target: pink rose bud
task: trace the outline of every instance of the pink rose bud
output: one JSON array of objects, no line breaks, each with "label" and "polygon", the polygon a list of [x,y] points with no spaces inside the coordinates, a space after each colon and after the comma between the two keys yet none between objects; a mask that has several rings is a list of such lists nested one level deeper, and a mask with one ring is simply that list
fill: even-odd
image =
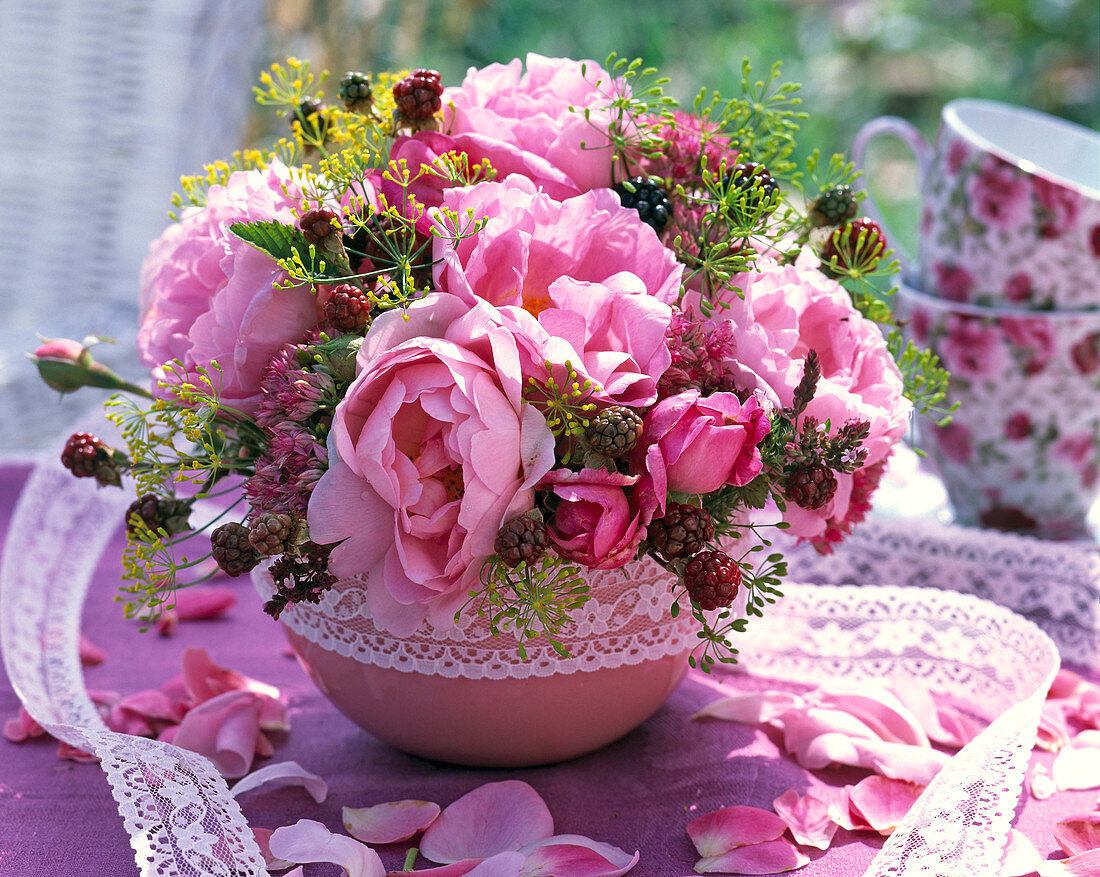
[{"label": "pink rose bud", "polygon": [[41,377],[47,385],[61,393],[70,393],[87,386],[113,390],[121,390],[147,396],[147,392],[130,384],[105,366],[94,361],[89,349],[96,344],[111,340],[92,335],[80,342],[70,339],[44,339],[42,344],[29,357],[35,364]]},{"label": "pink rose bud", "polygon": [[87,349],[83,344],[72,339],[62,338],[60,339],[48,339],[34,351],[33,356],[39,359],[49,359],[73,362],[78,362]]}]

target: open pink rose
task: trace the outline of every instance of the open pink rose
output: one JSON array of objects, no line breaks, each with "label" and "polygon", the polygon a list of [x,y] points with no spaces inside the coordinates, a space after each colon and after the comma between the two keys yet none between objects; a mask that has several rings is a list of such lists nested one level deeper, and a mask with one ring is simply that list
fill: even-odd
[{"label": "open pink rose", "polygon": [[482,298],[498,306],[516,304],[537,315],[547,308],[557,306],[551,286],[564,276],[577,281],[604,283],[626,271],[635,275],[647,293],[666,305],[677,301],[683,268],[636,212],[622,206],[615,192],[602,188],[560,202],[538,191],[530,181],[514,175],[501,182],[490,182],[444,192],[444,206],[462,216],[487,217],[483,230],[454,244],[444,236],[436,237],[433,256],[440,261],[435,270],[436,288],[472,299]]},{"label": "open pink rose", "polygon": [[[523,372],[541,368],[541,356],[531,354],[544,339],[517,339],[518,325],[486,302],[468,303],[452,295],[431,294],[413,304],[405,315],[391,311],[375,321],[358,355],[359,374],[335,412],[332,435],[337,458],[313,491],[307,513],[313,540],[340,543],[331,553],[330,568],[338,576],[365,575],[368,604],[377,623],[399,635],[411,634],[427,616],[438,626],[449,626],[471,587],[477,583],[483,561],[494,553],[494,540],[502,522],[533,508],[534,486],[553,465],[554,439],[541,412],[522,401]],[[525,313],[533,332],[543,332]]]},{"label": "open pink rose", "polygon": [[550,472],[540,483],[539,487],[549,487],[560,500],[549,535],[563,557],[592,569],[608,569],[621,567],[632,559],[645,532],[639,512],[632,508],[624,489],[637,481],[637,476],[629,476],[600,469],[585,469],[576,473],[564,468]]},{"label": "open pink rose", "polygon": [[634,465],[649,476],[641,486],[647,510],[653,505],[663,509],[666,491],[694,494],[710,493],[725,484],[743,486],[761,473],[762,465],[759,445],[770,429],[770,423],[756,396],[751,396],[742,403],[734,393],[717,392],[703,398],[697,390],[688,390],[661,401],[649,411],[644,420],[642,444],[634,451]]},{"label": "open pink rose", "polygon": [[1031,198],[1027,177],[1020,171],[1006,162],[994,156],[988,156],[982,163],[978,172],[966,182],[967,195],[973,213],[976,218],[996,228],[1012,232],[1031,219]]},{"label": "open pink rose", "polygon": [[152,245],[141,272],[141,324],[136,345],[143,364],[153,370],[154,381],[177,381],[164,367],[177,358],[188,373],[217,361],[222,373],[214,378],[225,403],[251,415],[257,408],[261,373],[271,358],[285,343],[294,342],[317,323],[317,302],[308,284],[285,290],[273,288],[282,273],[270,257],[233,235],[227,227],[234,222],[268,220],[294,222],[292,210],[302,198],[287,168],[275,160],[267,169],[234,172],[225,184],[210,187],[205,208],[189,210]]},{"label": "open pink rose", "polygon": [[596,63],[527,54],[525,73],[519,58],[506,65],[492,64],[482,69],[470,68],[461,86],[448,88],[444,94],[444,130],[475,162],[487,158],[502,177],[516,173],[526,177],[551,196],[560,199],[612,184],[612,149],[607,133],[607,107],[624,84],[613,81]]}]

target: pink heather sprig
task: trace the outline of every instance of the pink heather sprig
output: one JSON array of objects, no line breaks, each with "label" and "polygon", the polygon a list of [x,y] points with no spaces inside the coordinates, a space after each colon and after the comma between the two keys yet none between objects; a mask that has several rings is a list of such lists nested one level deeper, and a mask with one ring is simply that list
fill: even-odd
[{"label": "pink heather sprig", "polygon": [[728,321],[694,321],[675,309],[666,336],[666,342],[673,360],[658,382],[658,396],[663,399],[689,389],[698,389],[704,394],[719,391],[731,391],[735,390],[734,379],[729,363],[733,359],[736,345]]},{"label": "pink heather sprig", "polygon": [[645,159],[640,163],[645,174],[660,177],[670,182],[673,190],[678,183],[686,189],[698,188],[702,183],[701,171],[701,159],[705,156],[707,169],[713,174],[718,174],[723,160],[727,168],[732,168],[739,152],[731,145],[731,138],[720,131],[719,126],[703,118],[684,111],[678,111],[673,114],[673,120],[659,129],[657,136],[664,144],[658,156]]}]

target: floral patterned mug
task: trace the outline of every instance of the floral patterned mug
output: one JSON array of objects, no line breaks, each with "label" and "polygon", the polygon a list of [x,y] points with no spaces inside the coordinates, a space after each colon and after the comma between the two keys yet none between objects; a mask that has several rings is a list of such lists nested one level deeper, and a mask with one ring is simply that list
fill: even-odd
[{"label": "floral patterned mug", "polygon": [[[882,134],[898,137],[915,152],[920,173],[923,203],[917,264],[907,263],[905,276],[929,294],[958,302],[1047,310],[1100,308],[1100,133],[1036,111],[985,100],[961,99],[945,105],[935,146],[929,144],[911,123],[896,117],[882,117],[871,121],[858,132],[851,151],[856,165],[862,167],[868,143]],[[868,213],[876,215],[873,203],[868,199]]]},{"label": "floral patterned mug", "polygon": [[961,404],[949,425],[939,427],[925,419],[919,424],[920,442],[938,468],[959,523],[1015,531],[1047,538],[1086,538],[1086,518],[1100,491],[1100,311],[1039,312],[950,302],[901,286],[896,309],[911,339],[935,352],[951,374],[947,398]]}]

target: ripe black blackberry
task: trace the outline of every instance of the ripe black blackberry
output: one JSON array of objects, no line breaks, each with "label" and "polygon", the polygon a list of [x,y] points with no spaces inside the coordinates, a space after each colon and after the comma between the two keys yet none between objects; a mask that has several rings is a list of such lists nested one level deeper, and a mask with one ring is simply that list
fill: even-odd
[{"label": "ripe black blackberry", "polygon": [[88,433],[74,433],[68,438],[61,454],[61,463],[77,477],[92,477],[102,486],[108,485],[121,486],[120,470],[113,451],[96,436]]},{"label": "ripe black blackberry", "polygon": [[753,162],[744,162],[736,165],[727,180],[728,187],[735,189],[735,201],[744,198],[747,209],[754,212],[762,208],[770,214],[776,205],[779,187],[764,165]]},{"label": "ripe black blackberry", "polygon": [[846,185],[840,185],[828,189],[820,193],[810,207],[810,218],[812,225],[819,227],[842,224],[855,217],[858,207],[858,202],[850,186]]},{"label": "ripe black blackberry", "polygon": [[253,518],[248,529],[248,539],[250,544],[259,554],[268,556],[281,554],[289,549],[294,527],[294,523],[291,515],[272,512],[264,512]]},{"label": "ripe black blackberry", "polygon": [[370,324],[370,301],[366,293],[351,284],[339,284],[333,288],[322,309],[325,318],[337,331],[348,334],[363,331]]},{"label": "ripe black blackberry", "polygon": [[341,79],[338,95],[343,102],[346,109],[350,111],[369,111],[373,101],[373,95],[368,75],[357,71],[348,71]]},{"label": "ripe black blackberry", "polygon": [[632,409],[624,406],[612,406],[601,411],[591,419],[584,435],[586,441],[593,450],[602,455],[615,458],[628,454],[636,445],[642,434],[643,424],[641,416]]},{"label": "ripe black blackberry", "polygon": [[707,611],[730,606],[738,591],[741,581],[740,567],[734,559],[721,551],[707,550],[698,553],[688,561],[684,574],[684,583],[691,598],[701,609]]},{"label": "ripe black blackberry", "polygon": [[325,105],[319,99],[308,98],[301,101],[298,106],[287,114],[286,119],[293,131],[295,121],[301,125],[303,135],[308,141],[322,142],[327,132],[328,123],[324,115]]},{"label": "ripe black blackberry", "polygon": [[797,467],[789,471],[783,493],[787,498],[801,507],[810,510],[817,510],[829,502],[836,493],[838,483],[833,471],[820,462]]},{"label": "ripe black blackberry", "polygon": [[494,550],[506,565],[513,568],[523,562],[530,566],[541,560],[549,545],[548,529],[545,524],[527,516],[520,516],[504,524],[499,531],[494,544]]},{"label": "ripe black blackberry", "polygon": [[131,536],[136,536],[140,533],[132,520],[136,514],[151,532],[156,533],[162,530],[173,536],[188,530],[187,517],[188,503],[146,492],[128,507],[125,518],[127,531]]},{"label": "ripe black blackberry", "polygon": [[712,518],[706,510],[687,504],[675,502],[668,502],[664,516],[656,518],[651,522],[647,531],[647,537],[654,549],[667,561],[690,557],[703,550],[714,537],[715,533]]},{"label": "ripe black blackberry", "polygon": [[615,184],[614,189],[619,196],[623,206],[637,210],[641,219],[659,233],[665,228],[673,213],[673,206],[666,192],[643,176],[635,176],[628,181]]},{"label": "ripe black blackberry", "polygon": [[441,109],[441,97],[444,92],[439,71],[427,69],[417,69],[393,86],[393,94],[399,114],[403,119],[414,123],[429,119]]},{"label": "ripe black blackberry", "polygon": [[338,214],[332,209],[323,207],[310,210],[301,216],[298,224],[308,244],[320,245],[327,241],[334,234],[339,235],[342,230]]},{"label": "ripe black blackberry", "polygon": [[236,577],[253,569],[262,558],[249,541],[249,528],[239,522],[230,522],[220,526],[211,533],[212,556],[221,570],[232,577]]}]

